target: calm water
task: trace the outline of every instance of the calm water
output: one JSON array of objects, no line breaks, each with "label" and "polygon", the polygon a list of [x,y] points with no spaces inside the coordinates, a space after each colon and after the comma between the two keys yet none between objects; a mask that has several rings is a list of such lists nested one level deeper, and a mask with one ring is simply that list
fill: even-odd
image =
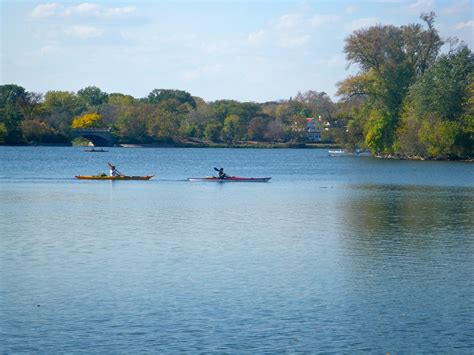
[{"label": "calm water", "polygon": [[[467,163],[385,161],[369,158],[330,158],[324,150],[143,149],[110,148],[109,153],[85,153],[81,148],[0,147],[0,351],[5,352],[224,352],[362,352],[474,352],[474,165]],[[135,175],[156,174],[156,179],[146,182],[75,181],[73,175],[107,172],[106,161],[114,162],[122,172]],[[271,183],[190,183],[183,179],[213,174],[213,166],[223,166],[229,174],[245,176],[273,176]]]}]

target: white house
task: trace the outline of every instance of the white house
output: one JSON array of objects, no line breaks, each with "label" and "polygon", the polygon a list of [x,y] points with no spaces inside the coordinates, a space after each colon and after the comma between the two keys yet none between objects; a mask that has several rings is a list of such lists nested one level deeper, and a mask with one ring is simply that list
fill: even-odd
[{"label": "white house", "polygon": [[319,128],[317,120],[314,118],[306,118],[306,129],[307,137],[308,141],[315,142],[321,142],[321,131]]}]

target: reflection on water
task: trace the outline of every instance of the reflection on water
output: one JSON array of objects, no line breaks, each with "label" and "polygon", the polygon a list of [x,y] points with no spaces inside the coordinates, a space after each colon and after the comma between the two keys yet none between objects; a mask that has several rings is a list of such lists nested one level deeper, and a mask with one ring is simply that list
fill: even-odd
[{"label": "reflection on water", "polygon": [[[362,307],[365,313],[358,318],[371,317],[373,322],[372,335],[375,339],[378,330],[390,330],[390,336],[397,334],[404,337],[406,344],[419,344],[414,348],[426,349],[426,344],[435,345],[441,349],[449,342],[449,349],[472,349],[473,343],[463,336],[473,330],[474,286],[472,275],[474,268],[474,213],[472,207],[474,203],[474,188],[446,188],[419,186],[349,185],[343,198],[338,201],[339,217],[344,219],[343,240],[345,253],[340,265],[349,280],[358,280],[354,283],[348,282],[345,290],[349,295],[347,299],[363,300],[362,305],[351,304],[355,307]],[[419,334],[425,334],[421,340]],[[348,312],[353,312],[348,305]]]},{"label": "reflection on water", "polygon": [[[74,181],[71,176],[99,171],[104,159],[70,149],[0,148],[0,350],[4,352],[236,352],[470,352],[474,347],[474,302],[474,231],[474,167],[468,164],[396,162],[371,159],[329,159],[326,152],[311,150],[277,150],[111,149],[107,159],[138,174],[157,173],[157,180],[120,182]],[[182,181],[186,176],[203,176],[222,161],[228,170],[251,176],[274,176],[268,184],[213,184]]]},{"label": "reflection on water", "polygon": [[405,240],[407,244],[414,243],[425,243],[430,241],[433,235],[440,234],[447,232],[454,237],[466,235],[467,231],[472,231],[474,226],[474,189],[470,188],[413,186],[391,185],[351,185],[350,198],[346,201],[341,201],[340,208],[344,211],[344,215],[350,225],[354,228],[355,234],[371,239],[376,242],[377,238],[385,239],[385,235],[389,234]]}]

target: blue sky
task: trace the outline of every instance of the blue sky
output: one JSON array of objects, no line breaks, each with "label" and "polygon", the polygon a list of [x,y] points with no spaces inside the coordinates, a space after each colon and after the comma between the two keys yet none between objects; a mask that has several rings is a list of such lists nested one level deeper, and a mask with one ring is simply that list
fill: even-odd
[{"label": "blue sky", "polygon": [[474,38],[473,0],[400,0],[356,1],[343,0],[325,1],[231,0],[121,1],[27,1],[1,0],[1,20],[0,84],[14,83],[25,87],[28,91],[45,92],[49,90],[76,91],[87,86],[94,85],[109,93],[120,92],[142,98],[155,88],[181,89],[210,101],[218,99],[231,99],[260,102],[287,99],[300,91],[313,90],[326,92],[332,96],[336,90],[336,83],[356,71],[356,67],[348,68],[343,51],[344,40],[353,30],[379,23],[398,25],[419,22],[419,13],[433,11],[437,14],[436,26],[442,38],[457,37],[473,48]]}]

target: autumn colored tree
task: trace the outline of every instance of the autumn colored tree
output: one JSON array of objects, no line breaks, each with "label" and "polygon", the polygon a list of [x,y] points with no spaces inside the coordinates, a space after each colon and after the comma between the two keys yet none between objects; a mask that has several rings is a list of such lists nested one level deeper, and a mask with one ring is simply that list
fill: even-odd
[{"label": "autumn colored tree", "polygon": [[88,113],[74,118],[72,122],[71,127],[75,129],[94,128],[103,128],[104,126],[102,119],[102,116],[96,113]]},{"label": "autumn colored tree", "polygon": [[222,131],[222,135],[224,140],[229,143],[235,142],[241,139],[243,131],[242,129],[240,117],[234,114],[231,114],[225,118],[223,125]]},{"label": "autumn colored tree", "polygon": [[63,142],[67,139],[56,131],[51,127],[50,127],[48,123],[40,120],[41,119],[29,119],[23,121],[21,125],[23,137],[26,142],[31,143],[59,143]]},{"label": "autumn colored tree", "polygon": [[367,122],[365,142],[373,152],[379,152],[390,153],[394,150],[395,132],[398,125],[403,102],[408,92],[409,87],[434,63],[443,44],[434,26],[435,13],[422,14],[421,19],[426,23],[426,30],[419,24],[413,24],[401,27],[382,25],[373,26],[367,29],[361,29],[356,31],[346,39],[345,51],[347,60],[352,64],[357,64],[360,70],[358,74],[350,77],[340,83],[338,93],[344,100],[356,96],[363,96],[367,98],[366,104],[370,107],[370,116]]},{"label": "autumn colored tree", "polygon": [[263,141],[267,125],[267,120],[261,117],[254,117],[250,122],[248,126],[247,133],[247,135],[249,140],[259,141]]},{"label": "autumn colored tree", "polygon": [[302,103],[311,110],[311,117],[317,117],[321,116],[332,122],[334,114],[336,110],[336,105],[327,94],[326,92],[318,92],[313,90],[309,90],[303,93],[298,92],[294,99],[294,100]]}]

